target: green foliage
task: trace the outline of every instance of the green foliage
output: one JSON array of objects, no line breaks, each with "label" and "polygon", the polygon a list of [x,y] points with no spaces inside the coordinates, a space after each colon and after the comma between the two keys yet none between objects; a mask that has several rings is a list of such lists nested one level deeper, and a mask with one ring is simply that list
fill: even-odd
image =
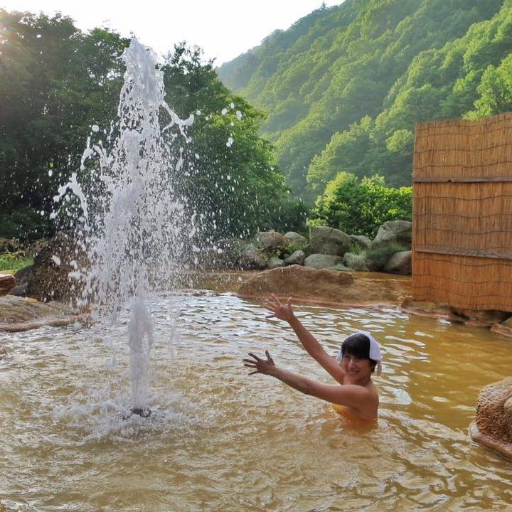
[{"label": "green foliage", "polygon": [[360,245],[356,244],[352,244],[347,252],[348,253],[356,255],[360,255],[362,254],[366,256],[366,250]]},{"label": "green foliage", "polygon": [[303,242],[301,242],[295,241],[289,244],[286,248],[286,252],[289,256],[290,255],[297,251],[304,251],[308,245],[308,241],[307,240]]},{"label": "green foliage", "polygon": [[243,237],[255,234],[258,229],[273,229],[298,228],[305,222],[306,208],[300,201],[289,196],[284,176],[280,172],[275,162],[272,145],[258,134],[263,115],[245,100],[233,94],[222,84],[210,63],[202,63],[200,49],[188,49],[183,43],[167,56],[163,69],[167,100],[181,117],[186,117],[192,112],[196,113],[195,121],[188,131],[188,135],[193,139],[193,150],[184,156],[184,165],[189,171],[190,177],[182,183],[183,195],[187,198],[190,212],[198,217],[202,232],[214,238]]},{"label": "green foliage", "polygon": [[24,242],[29,242],[49,236],[52,232],[53,228],[47,216],[43,215],[39,212],[31,208],[19,206],[15,209],[8,212],[4,212],[0,211],[0,236],[3,238],[20,240]]},{"label": "green foliage", "polygon": [[86,139],[92,125],[108,126],[116,111],[117,99],[122,82],[123,71],[118,58],[129,41],[100,28],[85,35],[75,27],[71,19],[58,14],[53,17],[0,10],[0,95],[1,100],[0,121],[0,215],[3,221],[0,225],[1,235],[33,238],[45,234],[51,227],[48,221],[36,220],[40,212],[49,213],[53,207],[52,198],[60,184],[68,180],[70,173],[78,168]]},{"label": "green foliage", "polygon": [[379,176],[364,178],[360,181],[355,175],[347,173],[339,173],[326,187],[324,193],[318,198],[314,215],[330,226],[355,235],[365,235],[373,238],[380,225],[387,221],[394,220],[411,220],[412,214],[412,188],[404,187],[398,189],[385,186],[384,178]]},{"label": "green foliage", "polygon": [[[119,57],[130,42],[107,29],[96,29],[86,34],[76,28],[71,19],[60,15],[52,16],[0,11],[0,96],[2,100],[0,107],[0,235],[26,239],[38,238],[50,234],[53,228],[48,219],[58,187],[69,180],[71,173],[77,171],[92,124],[108,131],[117,114],[117,106],[125,68]],[[162,67],[167,101],[182,119],[195,113],[195,121],[188,132],[193,141],[183,159],[187,177],[180,186],[192,215],[196,215],[197,223],[212,239],[253,234],[260,228],[304,230],[307,209],[301,201],[290,197],[285,179],[275,161],[273,145],[258,135],[264,116],[244,99],[231,93],[220,81],[211,62],[203,62],[200,48],[188,48],[183,42],[168,54]]]},{"label": "green foliage", "polygon": [[308,184],[311,190],[317,194],[322,192],[326,183],[330,181],[340,172],[346,172],[360,176],[364,174],[363,160],[361,158],[368,150],[370,146],[370,132],[373,123],[369,116],[365,116],[360,122],[352,124],[347,131],[340,133],[335,133],[321,154],[314,157],[309,168],[307,179]]},{"label": "green foliage", "polygon": [[358,254],[351,251],[347,252],[344,256],[344,260],[347,265],[351,269],[358,271],[367,271],[368,269],[367,264],[367,260],[366,251],[362,250]]},{"label": "green foliage", "polygon": [[484,72],[480,83],[477,88],[479,98],[474,102],[475,110],[467,114],[467,118],[478,118],[496,114],[512,110],[512,54],[506,57],[498,67],[490,65]]},{"label": "green foliage", "polygon": [[9,271],[13,272],[21,269],[33,264],[33,258],[28,257],[27,258],[23,252],[8,252],[0,254],[0,271],[3,272]]},{"label": "green foliage", "polygon": [[[301,31],[295,26],[286,31],[273,34],[259,46],[217,70],[225,83],[269,113],[262,132],[276,144],[278,162],[295,194],[311,202],[339,172],[348,172],[360,177],[380,174],[393,186],[411,185],[413,135],[415,122],[463,116],[476,117],[510,109],[509,70],[503,60],[512,52],[511,4],[500,0],[357,0],[312,13],[300,21]],[[242,70],[244,79],[236,81]]]},{"label": "green foliage", "polygon": [[409,154],[412,152],[414,145],[414,134],[409,130],[402,129],[394,132],[392,136],[389,137],[386,142],[386,146],[389,152],[394,153],[405,155]]}]

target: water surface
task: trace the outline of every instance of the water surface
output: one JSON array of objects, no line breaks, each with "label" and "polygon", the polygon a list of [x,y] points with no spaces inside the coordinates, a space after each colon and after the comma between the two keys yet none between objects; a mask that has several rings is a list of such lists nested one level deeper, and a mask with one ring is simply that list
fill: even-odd
[{"label": "water surface", "polygon": [[[98,327],[49,328],[3,336],[2,341],[10,356],[0,362],[0,405],[2,412],[0,435],[0,503],[9,510],[38,511],[118,511],[277,510],[281,511],[418,510],[504,510],[512,503],[512,462],[470,441],[468,431],[481,387],[510,375],[512,344],[507,338],[479,329],[401,314],[397,309],[338,309],[297,306],[297,314],[334,355],[343,337],[359,329],[370,330],[381,343],[384,357],[384,374],[374,379],[381,395],[380,419],[376,428],[362,428],[337,415],[329,405],[299,393],[264,375],[249,376],[241,361],[247,352],[269,350],[279,366],[331,384],[331,378],[303,351],[284,322],[265,320],[265,310],[256,302],[244,301],[231,293],[193,292],[162,296],[151,305],[156,324],[150,399],[153,414],[147,420],[131,415],[125,318],[108,335]],[[176,341],[172,344],[173,324],[178,313]]]}]

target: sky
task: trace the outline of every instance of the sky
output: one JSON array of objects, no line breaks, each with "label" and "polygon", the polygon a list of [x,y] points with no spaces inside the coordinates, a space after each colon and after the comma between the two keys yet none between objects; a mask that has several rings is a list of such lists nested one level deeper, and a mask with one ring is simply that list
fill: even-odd
[{"label": "sky", "polygon": [[[253,47],[259,45],[262,39],[277,29],[286,29],[299,19],[321,6],[323,0],[146,0],[135,2],[119,0],[0,0],[0,6],[9,11],[26,11],[37,13],[53,14],[58,11],[74,19],[76,26],[84,31],[96,27],[108,27],[127,37],[134,34],[141,43],[162,54],[173,49],[174,44],[185,40],[190,45],[200,46],[204,51],[205,59],[215,58],[216,66],[229,61]],[[339,5],[344,0],[325,0],[326,6]]]}]

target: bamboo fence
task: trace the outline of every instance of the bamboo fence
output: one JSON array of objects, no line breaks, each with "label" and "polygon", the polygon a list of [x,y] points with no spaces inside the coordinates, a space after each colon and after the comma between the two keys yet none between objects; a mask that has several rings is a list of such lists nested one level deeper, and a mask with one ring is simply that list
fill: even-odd
[{"label": "bamboo fence", "polygon": [[413,300],[445,303],[460,309],[512,311],[512,112],[477,121],[453,120],[417,124],[414,155],[413,190]]}]

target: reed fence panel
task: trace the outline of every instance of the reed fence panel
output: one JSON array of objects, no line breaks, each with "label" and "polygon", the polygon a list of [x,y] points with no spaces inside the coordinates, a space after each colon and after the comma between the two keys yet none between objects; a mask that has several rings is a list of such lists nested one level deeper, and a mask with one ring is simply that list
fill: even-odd
[{"label": "reed fence panel", "polygon": [[512,311],[512,112],[477,121],[455,120],[429,122],[417,124],[414,155],[413,240],[413,300],[447,303],[460,309]]}]

